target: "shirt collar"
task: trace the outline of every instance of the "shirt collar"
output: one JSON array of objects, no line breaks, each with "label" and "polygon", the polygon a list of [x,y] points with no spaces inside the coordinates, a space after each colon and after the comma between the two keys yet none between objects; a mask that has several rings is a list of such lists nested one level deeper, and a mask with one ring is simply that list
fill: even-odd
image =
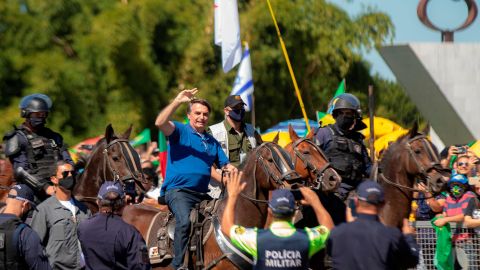
[{"label": "shirt collar", "polygon": [[206,135],[207,133],[205,129],[203,133],[201,133],[199,132],[194,129],[190,124],[191,123],[189,123],[184,124],[188,126],[187,127],[193,134],[200,135]]},{"label": "shirt collar", "polygon": [[358,219],[361,219],[375,221],[379,221],[379,219],[378,215],[366,214],[358,213]]},{"label": "shirt collar", "polygon": [[[237,134],[238,134],[235,130],[230,124],[226,118],[223,122],[225,127],[228,132],[231,132],[233,130],[234,133]],[[241,125],[241,131],[243,132],[245,128],[245,123],[242,122]]]},{"label": "shirt collar", "polygon": [[291,222],[285,221],[275,221],[270,225],[270,229],[290,229],[295,228]]}]

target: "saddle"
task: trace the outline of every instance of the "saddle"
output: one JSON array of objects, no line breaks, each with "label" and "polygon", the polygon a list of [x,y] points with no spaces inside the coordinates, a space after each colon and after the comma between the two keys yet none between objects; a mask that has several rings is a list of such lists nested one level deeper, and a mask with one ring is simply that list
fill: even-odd
[{"label": "saddle", "polygon": [[[190,216],[191,227],[188,246],[186,255],[184,262],[188,265],[191,255],[195,254],[196,262],[196,267],[203,267],[203,245],[213,232],[212,215],[216,212],[219,200],[215,199],[213,200],[207,200],[203,201],[199,204],[191,211]],[[149,252],[149,257],[151,265],[161,263],[172,258],[173,250],[173,243],[175,227],[175,219],[172,213],[163,211],[156,214],[151,221],[146,236],[146,242]]]}]

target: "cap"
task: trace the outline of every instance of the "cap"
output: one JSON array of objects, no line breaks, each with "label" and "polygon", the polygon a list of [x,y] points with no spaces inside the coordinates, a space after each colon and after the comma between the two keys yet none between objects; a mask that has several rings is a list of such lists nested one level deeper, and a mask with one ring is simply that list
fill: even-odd
[{"label": "cap", "polygon": [[359,185],[357,189],[357,196],[359,200],[364,201],[371,204],[376,205],[380,204],[384,202],[384,193],[383,189],[378,183],[371,180],[366,180]]},{"label": "cap", "polygon": [[465,185],[469,184],[468,183],[468,179],[465,175],[461,174],[453,174],[448,182],[448,185],[450,185],[454,183],[459,183]]},{"label": "cap", "polygon": [[231,95],[227,97],[224,103],[224,107],[230,107],[232,108],[238,105],[238,104],[242,104],[245,105],[245,104],[242,99],[240,95]]},{"label": "cap", "polygon": [[8,198],[10,198],[29,202],[34,208],[37,205],[34,202],[34,193],[32,189],[28,186],[24,184],[18,184],[13,186],[12,187],[8,195]]},{"label": "cap", "polygon": [[286,189],[277,189],[272,192],[271,197],[268,204],[270,208],[274,214],[285,215],[290,215],[294,213],[295,207],[295,200],[293,195],[292,192]]},{"label": "cap", "polygon": [[117,193],[120,197],[124,197],[125,195],[123,188],[120,182],[118,181],[105,181],[101,186],[98,194],[98,198],[103,200],[108,192],[112,192]]}]

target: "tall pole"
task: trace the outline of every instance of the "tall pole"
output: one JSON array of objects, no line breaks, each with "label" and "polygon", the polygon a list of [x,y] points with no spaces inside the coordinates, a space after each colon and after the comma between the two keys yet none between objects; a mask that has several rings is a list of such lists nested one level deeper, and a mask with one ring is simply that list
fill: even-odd
[{"label": "tall pole", "polygon": [[255,102],[254,93],[251,94],[252,99],[251,116],[251,122],[253,127],[256,128],[256,124],[255,111]]},{"label": "tall pole", "polygon": [[374,93],[373,86],[369,84],[368,91],[368,98],[369,116],[370,136],[369,140],[370,148],[370,154],[372,162],[373,164],[375,161],[375,148],[374,144],[375,140],[374,125],[374,110],[375,106]]},{"label": "tall pole", "polygon": [[303,101],[301,95],[293,70],[291,66],[290,60],[282,37],[271,5],[269,0],[267,0],[268,6],[275,26],[276,30],[281,46],[284,55],[288,68],[296,93],[306,125],[307,129],[307,133],[310,132],[310,127],[307,115],[305,110]]}]

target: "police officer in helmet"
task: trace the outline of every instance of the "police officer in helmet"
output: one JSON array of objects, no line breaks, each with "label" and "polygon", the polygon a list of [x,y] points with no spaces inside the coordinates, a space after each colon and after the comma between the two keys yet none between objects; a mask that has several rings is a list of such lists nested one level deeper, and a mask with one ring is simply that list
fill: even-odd
[{"label": "police officer in helmet", "polygon": [[72,165],[74,164],[66,148],[63,143],[63,139],[61,135],[45,127],[46,121],[52,105],[52,101],[47,95],[41,94],[33,94],[24,97],[20,103],[21,117],[26,119],[23,124],[11,131],[6,133],[3,139],[5,143],[5,154],[10,160],[14,168],[14,172],[17,182],[26,184],[34,190],[36,201],[39,202],[53,194],[53,187],[49,181],[50,177],[55,174],[57,160],[62,160]]},{"label": "police officer in helmet", "polygon": [[324,152],[332,165],[342,178],[342,182],[336,195],[345,202],[349,194],[353,190],[359,185],[363,178],[369,175],[371,167],[371,161],[363,141],[364,137],[359,131],[367,127],[361,120],[361,113],[360,103],[357,97],[347,92],[336,97],[330,101],[328,111],[337,122],[324,128],[320,128],[316,135],[317,144]]}]

